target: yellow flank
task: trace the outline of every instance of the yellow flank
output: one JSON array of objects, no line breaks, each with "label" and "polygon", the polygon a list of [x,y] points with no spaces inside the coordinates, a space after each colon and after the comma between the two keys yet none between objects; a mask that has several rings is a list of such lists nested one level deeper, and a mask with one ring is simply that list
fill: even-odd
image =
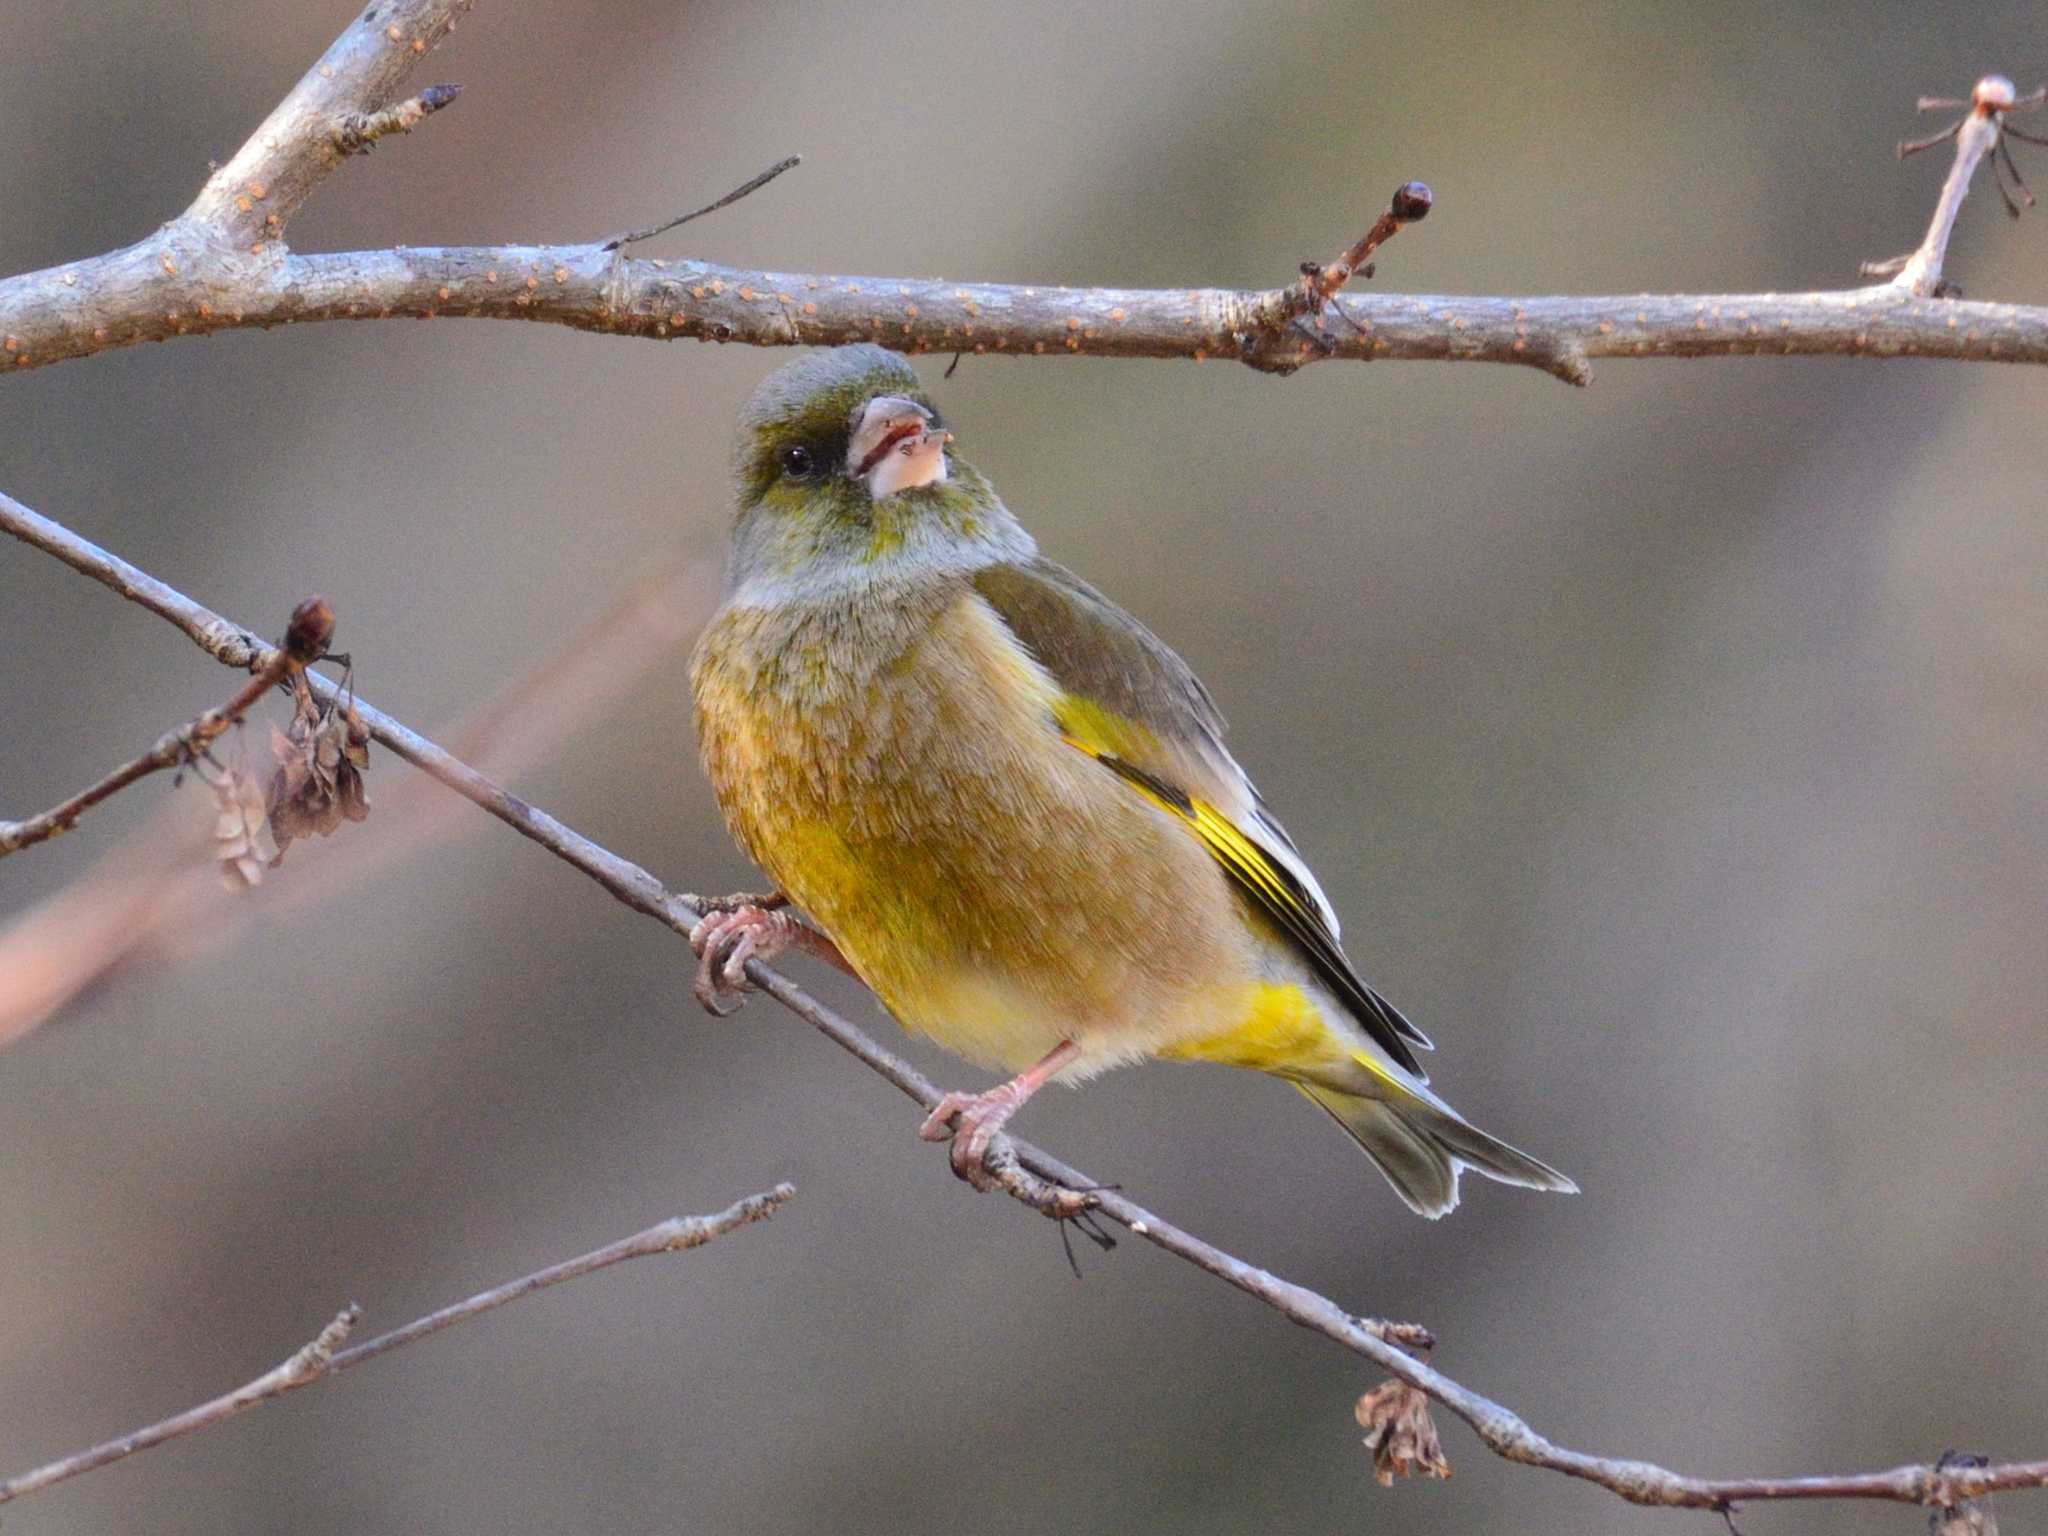
[{"label": "yellow flank", "polygon": [[1265,1071],[1283,1076],[1316,1075],[1344,1062],[1356,1053],[1329,1030],[1316,1003],[1299,984],[1260,981],[1246,988],[1241,1021],[1221,1034],[1169,1044],[1157,1053],[1169,1059],[1200,1061]]}]

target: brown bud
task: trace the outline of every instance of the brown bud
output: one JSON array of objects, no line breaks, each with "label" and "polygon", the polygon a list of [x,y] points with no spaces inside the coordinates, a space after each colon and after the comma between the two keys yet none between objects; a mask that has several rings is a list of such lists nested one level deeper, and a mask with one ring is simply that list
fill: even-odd
[{"label": "brown bud", "polygon": [[302,666],[312,664],[326,654],[335,626],[335,615],[323,596],[313,596],[302,601],[293,611],[283,644],[292,659]]},{"label": "brown bud", "polygon": [[1412,181],[1404,184],[1395,191],[1390,203],[1390,211],[1395,218],[1404,222],[1418,221],[1426,217],[1433,205],[1433,194],[1427,185],[1418,181]]}]

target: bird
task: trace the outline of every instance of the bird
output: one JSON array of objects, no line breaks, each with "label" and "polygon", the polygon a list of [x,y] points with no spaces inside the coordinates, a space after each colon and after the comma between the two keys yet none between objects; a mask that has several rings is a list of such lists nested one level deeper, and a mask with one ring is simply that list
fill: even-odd
[{"label": "bird", "polygon": [[1176,652],[1098,590],[1045,556],[987,480],[954,451],[955,435],[903,357],[865,343],[810,352],[767,376],[741,410],[735,456],[736,508],[723,601],[699,636],[690,664],[700,758],[726,825],[775,890],[706,901],[692,932],[698,999],[716,1013],[739,1005],[747,961],[809,951],[859,978],[900,1024],[978,1065],[1015,1074],[983,1093],[947,1092],[919,1129],[977,1189],[995,1184],[986,1158],[995,1136],[1035,1091],[1148,1057],[1254,1068],[1290,1082],[1352,1136],[1410,1209],[1435,1219],[1457,1206],[1461,1170],[1532,1189],[1575,1192],[1572,1179],[1472,1125],[1432,1090],[1416,1053],[1432,1042],[1353,968],[1340,943],[1338,917],[1301,853],[1224,744],[1224,721],[1208,690]]}]

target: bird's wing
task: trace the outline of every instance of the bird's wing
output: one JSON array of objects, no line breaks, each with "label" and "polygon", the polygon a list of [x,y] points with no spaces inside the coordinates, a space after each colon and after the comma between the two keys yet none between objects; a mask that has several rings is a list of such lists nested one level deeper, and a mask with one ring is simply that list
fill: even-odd
[{"label": "bird's wing", "polygon": [[1224,721],[1203,684],[1177,655],[1138,621],[1079,578],[1049,560],[1037,558],[987,567],[972,578],[976,590],[1063,691],[1053,721],[1065,739],[1189,828],[1232,881],[1285,933],[1374,1039],[1402,1066],[1426,1081],[1410,1046],[1432,1047],[1427,1038],[1355,973],[1340,947],[1337,915],[1288,835],[1223,744]]}]

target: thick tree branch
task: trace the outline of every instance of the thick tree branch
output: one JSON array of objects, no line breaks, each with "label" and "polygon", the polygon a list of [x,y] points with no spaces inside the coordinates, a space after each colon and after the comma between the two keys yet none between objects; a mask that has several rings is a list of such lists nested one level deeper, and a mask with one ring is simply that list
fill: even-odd
[{"label": "thick tree branch", "polygon": [[[1377,240],[1371,231],[1343,258],[1273,290],[1127,290],[817,275],[623,257],[613,239],[571,245],[432,248],[300,256],[284,246],[283,227],[323,176],[382,133],[408,128],[454,95],[443,85],[396,104],[390,99],[410,67],[445,35],[468,0],[392,0],[365,10],[184,213],[147,239],[118,251],[0,281],[0,370],[17,372],[140,342],[289,323],[398,316],[537,320],[607,334],[782,346],[872,341],[906,352],[1229,359],[1283,374],[1316,360],[1464,360],[1519,364],[1583,385],[1592,358],[1820,354],[2048,363],[2048,308],[1933,299],[1955,210],[1989,141],[1982,124],[1961,135],[1957,165],[1925,242],[1896,280],[1861,289],[1783,294],[1484,297],[1336,293]],[[1374,230],[1399,221],[1403,190]]]},{"label": "thick tree branch", "polygon": [[771,1216],[794,1196],[794,1186],[784,1182],[711,1215],[672,1218],[606,1246],[475,1295],[354,1347],[341,1349],[362,1312],[351,1302],[318,1336],[277,1367],[236,1390],[151,1425],[0,1483],[1,1504],[226,1420],[249,1409],[523,1297],[630,1259],[698,1247],[729,1231]]},{"label": "thick tree branch", "polygon": [[696,261],[631,259],[593,244],[433,248],[292,256],[223,282],[205,270],[165,278],[128,252],[0,282],[0,342],[14,371],[169,337],[302,322],[399,317],[533,320],[607,334],[781,347],[871,341],[902,352],[1222,359],[1282,373],[1316,361],[1474,361],[1523,365],[1585,384],[1592,358],[1769,355],[1913,356],[1972,361],[2048,363],[2048,307],[1919,297],[1894,282],[1850,290],[1754,294],[1503,297],[1361,293],[1333,298],[1320,326],[1290,316],[1300,288],[1140,290],[958,283],[946,280],[783,273]]},{"label": "thick tree branch", "polygon": [[[1287,1318],[1338,1343],[1434,1400],[1470,1425],[1487,1447],[1505,1459],[1593,1482],[1636,1504],[1727,1511],[1739,1502],[1792,1499],[1879,1499],[1945,1508],[1986,1493],[2048,1485],[2048,1460],[1975,1466],[1952,1460],[1842,1476],[1712,1479],[1683,1474],[1648,1462],[1595,1456],[1552,1442],[1511,1411],[1408,1353],[1430,1342],[1425,1329],[1352,1316],[1331,1299],[1228,1254],[1030,1144],[999,1136],[990,1163],[1008,1194],[1059,1220],[1099,1215],[1262,1301]],[[700,899],[670,892],[650,871],[609,851],[508,791],[390,717],[359,700],[356,707],[376,740],[597,882],[621,902],[685,935],[701,915]],[[0,494],[0,527],[168,619],[224,664],[261,668],[269,652],[237,626],[61,526]],[[939,1090],[915,1068],[781,974],[753,960],[746,973],[757,986],[927,1110],[939,1100]],[[308,676],[317,693],[333,698],[333,684]]]}]

